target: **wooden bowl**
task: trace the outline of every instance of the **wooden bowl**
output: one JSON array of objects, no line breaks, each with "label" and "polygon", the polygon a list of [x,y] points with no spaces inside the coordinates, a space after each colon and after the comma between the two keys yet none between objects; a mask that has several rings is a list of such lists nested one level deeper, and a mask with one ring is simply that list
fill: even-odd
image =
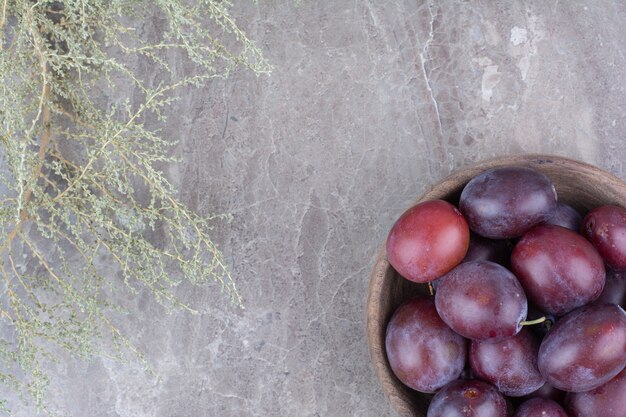
[{"label": "wooden bowl", "polygon": [[[506,157],[489,160],[457,171],[437,183],[415,201],[415,203],[433,199],[443,199],[457,205],[460,194],[466,183],[481,172],[495,167],[514,166],[528,167],[544,173],[552,180],[556,188],[559,200],[573,206],[583,214],[595,207],[606,204],[613,204],[626,207],[626,183],[617,177],[591,165],[561,157],[541,155],[523,155]],[[386,326],[395,309],[404,301],[420,293],[426,294],[426,286],[414,283],[399,276],[389,264],[386,254],[385,243],[383,243],[370,279],[367,307],[367,340],[372,363],[381,385],[392,406],[399,415],[405,417],[425,417],[432,394],[419,393],[403,385],[394,375],[387,360],[385,350],[385,340]]]}]

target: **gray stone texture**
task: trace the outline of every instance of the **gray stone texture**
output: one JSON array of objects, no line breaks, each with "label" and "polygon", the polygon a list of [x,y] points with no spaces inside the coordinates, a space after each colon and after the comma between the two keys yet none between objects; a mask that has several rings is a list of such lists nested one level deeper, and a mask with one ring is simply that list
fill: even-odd
[{"label": "gray stone texture", "polygon": [[[231,212],[235,221],[217,225],[215,236],[230,263],[246,308],[229,307],[216,285],[205,288],[180,287],[180,295],[201,311],[196,317],[180,312],[169,314],[146,295],[128,299],[130,313],[120,324],[153,365],[160,380],[143,373],[138,365],[121,365],[103,359],[86,363],[70,359],[52,367],[54,373],[51,403],[71,416],[124,417],[149,416],[177,417],[394,416],[372,370],[365,340],[365,305],[370,269],[392,223],[424,189],[458,168],[486,158],[507,154],[542,153],[561,155],[591,163],[626,179],[626,30],[626,3],[616,1],[306,1],[237,2],[232,12],[240,25],[258,42],[276,69],[270,77],[258,77],[241,70],[202,89],[184,91],[182,100],[172,107],[164,134],[180,141],[174,150],[183,163],[163,167],[180,191],[180,197],[198,213]],[[16,416],[33,416],[32,410],[22,407]],[[146,77],[159,77],[146,67]]]}]

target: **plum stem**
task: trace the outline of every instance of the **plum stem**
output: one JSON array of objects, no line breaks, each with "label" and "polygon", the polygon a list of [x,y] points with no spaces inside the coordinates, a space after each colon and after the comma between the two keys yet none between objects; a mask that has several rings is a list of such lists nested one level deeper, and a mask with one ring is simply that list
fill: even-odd
[{"label": "plum stem", "polygon": [[428,282],[427,285],[429,290],[430,296],[434,296],[435,293],[434,288],[431,282]]},{"label": "plum stem", "polygon": [[525,326],[533,325],[542,323],[546,321],[548,317],[544,316],[534,320],[522,321],[520,324],[520,325]]}]

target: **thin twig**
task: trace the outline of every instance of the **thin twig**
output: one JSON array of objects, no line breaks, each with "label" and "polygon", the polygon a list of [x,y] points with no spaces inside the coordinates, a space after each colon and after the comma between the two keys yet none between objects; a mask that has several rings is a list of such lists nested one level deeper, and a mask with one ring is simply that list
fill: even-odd
[{"label": "thin twig", "polygon": [[[6,20],[6,18],[7,0],[3,0],[2,7],[2,14],[0,18],[0,36],[3,34],[4,27]],[[2,50],[3,46],[3,42],[0,42],[0,50]],[[1,37],[0,37],[0,41],[3,38]]]},{"label": "thin twig", "polygon": [[[48,79],[48,67],[46,57],[42,49],[41,39],[37,29],[31,27],[31,33],[34,39],[34,44],[39,57],[42,82],[42,86],[37,115],[33,120],[33,124],[27,136],[31,134],[37,122],[41,118],[43,126],[38,154],[38,162],[35,167],[30,184],[35,184],[41,175],[43,164],[52,134],[51,122],[52,118],[49,103],[51,96],[51,91]],[[27,207],[32,197],[33,189],[32,185],[28,185],[23,194],[21,201],[18,202],[21,208],[19,211],[19,219],[15,226],[7,236],[6,240],[0,247],[0,254],[6,249],[11,247],[12,242],[21,229],[28,216]],[[28,9],[28,15],[32,25],[32,20],[33,6]],[[3,2],[3,21],[6,7],[6,0]]]}]

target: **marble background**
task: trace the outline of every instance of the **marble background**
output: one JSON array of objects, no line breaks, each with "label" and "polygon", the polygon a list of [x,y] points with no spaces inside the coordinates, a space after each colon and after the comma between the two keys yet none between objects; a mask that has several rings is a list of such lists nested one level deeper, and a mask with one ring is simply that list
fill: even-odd
[{"label": "marble background", "polygon": [[[395,218],[431,184],[459,167],[493,156],[528,153],[558,154],[592,163],[626,180],[626,30],[626,4],[622,1],[400,1],[332,0],[294,1],[238,1],[232,11],[238,22],[260,45],[276,69],[270,77],[258,77],[242,71],[199,90],[190,91],[172,110],[165,134],[182,141],[174,150],[184,161],[165,168],[185,202],[200,213],[231,212],[235,221],[217,226],[216,237],[229,261],[245,302],[245,310],[227,306],[217,287],[181,289],[181,295],[201,310],[201,315],[169,314],[143,294],[130,302],[131,314],[122,326],[145,353],[162,379],[150,378],[135,366],[122,366],[102,359],[88,363],[68,359],[53,368],[52,405],[72,416],[117,417],[156,416],[171,417],[394,416],[371,368],[365,340],[365,303],[369,274],[377,250]],[[35,415],[27,408],[16,410],[19,417]]]}]

